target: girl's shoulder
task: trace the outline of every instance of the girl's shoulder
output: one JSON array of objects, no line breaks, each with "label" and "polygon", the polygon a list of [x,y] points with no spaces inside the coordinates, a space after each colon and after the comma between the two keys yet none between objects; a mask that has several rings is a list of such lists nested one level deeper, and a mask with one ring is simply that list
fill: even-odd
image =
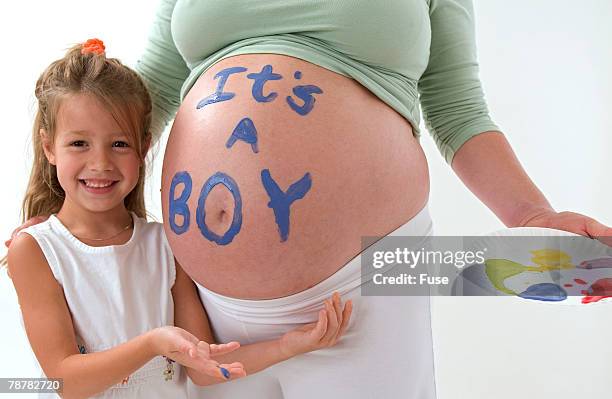
[{"label": "girl's shoulder", "polygon": [[[22,281],[26,282],[31,278],[40,277],[40,271],[47,271],[49,276],[53,277],[49,270],[49,266],[38,240],[32,234],[24,234],[23,230],[19,235],[12,240],[8,253],[8,269],[9,275],[14,281]],[[41,230],[40,226],[35,230]]]},{"label": "girl's shoulder", "polygon": [[[52,214],[48,219],[40,223],[28,227],[20,231],[15,239],[11,244],[8,252],[18,253],[23,250],[26,253],[31,253],[35,252],[36,256],[42,256],[42,259],[48,261],[48,255],[51,247],[53,247],[54,238],[53,237],[58,234],[57,230],[54,226],[54,217]],[[36,252],[32,250],[36,248]]]}]

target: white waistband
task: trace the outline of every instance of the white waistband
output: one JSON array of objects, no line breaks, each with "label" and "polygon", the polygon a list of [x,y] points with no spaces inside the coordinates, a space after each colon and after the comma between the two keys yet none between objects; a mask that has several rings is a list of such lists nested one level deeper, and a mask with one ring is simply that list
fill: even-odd
[{"label": "white waistband", "polygon": [[[280,298],[261,300],[251,300],[228,297],[215,293],[196,283],[200,295],[204,297],[206,302],[211,304],[224,313],[238,318],[285,317],[292,315],[316,312],[320,309],[323,301],[328,298],[336,291],[342,295],[357,287],[361,284],[361,273],[360,254],[359,254],[331,276],[312,287],[298,293]],[[386,236],[420,236],[427,237],[433,235],[433,224],[427,204],[413,218]]]}]

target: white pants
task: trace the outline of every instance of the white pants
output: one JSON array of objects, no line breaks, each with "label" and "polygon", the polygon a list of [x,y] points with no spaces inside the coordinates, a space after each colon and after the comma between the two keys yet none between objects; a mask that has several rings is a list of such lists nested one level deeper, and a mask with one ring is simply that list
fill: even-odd
[{"label": "white pants", "polygon": [[[435,388],[430,306],[430,296],[361,296],[361,257],[357,256],[333,275],[311,288],[291,296],[269,300],[244,300],[221,296],[198,285],[200,296],[208,314],[216,339],[220,342],[237,341],[247,344],[276,338],[301,324],[315,321],[324,301],[336,290],[341,294],[343,301],[351,299],[353,303],[353,313],[347,331],[335,346],[301,355],[244,378],[212,386],[198,387],[189,382],[189,398],[244,399],[371,398],[432,399],[436,397]],[[432,222],[426,205],[415,217],[388,235],[395,236],[428,236],[432,234]]]}]

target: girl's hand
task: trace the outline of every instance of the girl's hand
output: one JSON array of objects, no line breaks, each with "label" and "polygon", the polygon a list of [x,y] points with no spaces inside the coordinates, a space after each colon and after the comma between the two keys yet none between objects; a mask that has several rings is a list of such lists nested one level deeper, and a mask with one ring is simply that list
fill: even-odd
[{"label": "girl's hand", "polygon": [[230,364],[221,364],[210,357],[232,352],[240,347],[239,342],[232,342],[225,344],[216,345],[214,344],[210,345],[205,342],[200,340],[192,334],[185,330],[178,327],[170,326],[165,326],[151,330],[152,346],[155,353],[166,357],[177,362],[182,365],[216,378],[225,379],[241,377],[246,375],[244,367],[241,363],[237,362]]},{"label": "girl's hand", "polygon": [[597,239],[603,243],[612,247],[612,228],[608,227],[589,217],[578,213],[570,212],[543,211],[522,223],[522,226],[529,227],[542,227],[562,230]]},{"label": "girl's hand", "polygon": [[291,357],[303,353],[335,345],[346,329],[348,325],[352,311],[352,301],[348,300],[343,307],[340,296],[337,292],[332,295],[332,298],[325,301],[324,308],[319,311],[317,322],[304,325],[288,332],[281,337],[280,342],[281,351],[287,356]]},{"label": "girl's hand", "polygon": [[18,227],[11,233],[11,237],[7,240],[5,241],[5,245],[8,249],[9,248],[12,241],[17,235],[20,231],[30,226],[38,224],[47,220],[49,216],[37,216],[32,218],[31,218],[24,223]]}]

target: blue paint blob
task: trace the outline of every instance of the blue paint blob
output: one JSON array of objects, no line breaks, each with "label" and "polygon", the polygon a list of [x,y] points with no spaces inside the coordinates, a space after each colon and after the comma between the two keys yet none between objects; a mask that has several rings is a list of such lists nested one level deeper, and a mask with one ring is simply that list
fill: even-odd
[{"label": "blue paint blob", "polygon": [[229,379],[230,377],[230,373],[227,369],[223,367],[219,367],[221,372],[224,377],[224,378]]},{"label": "blue paint blob", "polygon": [[235,95],[235,93],[223,91],[225,85],[230,75],[247,71],[247,68],[241,67],[232,67],[221,70],[214,76],[214,80],[220,78],[215,92],[211,95],[199,101],[196,108],[200,109],[207,105],[214,103],[225,101],[232,99]]},{"label": "blue paint blob", "polygon": [[519,296],[525,299],[530,299],[544,301],[564,301],[567,297],[567,292],[560,286],[556,284],[550,283],[538,283],[540,284],[535,284],[527,288],[523,293],[519,294]]},{"label": "blue paint blob", "polygon": [[270,199],[268,207],[272,208],[275,216],[275,220],[278,227],[282,242],[286,241],[289,235],[290,217],[290,205],[297,200],[302,199],[310,189],[312,185],[312,181],[309,173],[307,173],[298,181],[292,184],[288,189],[286,193],[282,191],[276,182],[272,178],[268,169],[264,169],[261,173],[261,177],[263,185]]},{"label": "blue paint blob", "polygon": [[305,103],[300,107],[291,96],[287,96],[287,102],[292,109],[300,115],[304,116],[308,114],[313,108],[315,102],[315,98],[311,94],[322,94],[323,92],[319,87],[312,85],[306,85],[302,86],[297,86],[293,88],[293,93]]},{"label": "blue paint blob", "polygon": [[[203,236],[209,240],[220,245],[228,245],[240,231],[242,222],[242,207],[240,191],[235,181],[228,175],[222,172],[217,172],[207,180],[202,188],[198,201],[198,206],[196,212],[196,218],[197,224]],[[220,236],[209,230],[206,224],[205,219],[206,215],[205,210],[205,204],[207,197],[210,192],[217,184],[222,184],[232,193],[235,205],[232,223],[224,235]]]},{"label": "blue paint blob", "polygon": [[302,75],[301,71],[296,71],[294,74],[294,78],[298,80],[300,80],[302,76]]},{"label": "blue paint blob", "polygon": [[238,124],[235,128],[232,133],[226,144],[226,146],[228,149],[232,147],[237,140],[241,140],[251,145],[251,147],[254,153],[258,153],[257,138],[257,132],[255,126],[253,122],[250,118],[243,118]]},{"label": "blue paint blob", "polygon": [[[172,231],[176,234],[179,235],[188,230],[190,222],[190,212],[186,202],[190,196],[192,188],[192,179],[188,172],[184,171],[180,171],[175,174],[172,180],[169,192],[169,219],[168,221]],[[176,186],[183,183],[184,187],[180,197],[175,199]],[[182,225],[177,225],[175,219],[177,214],[183,216],[183,221]]]},{"label": "blue paint blob", "polygon": [[255,80],[252,87],[252,94],[254,98],[257,102],[269,102],[273,100],[277,97],[277,93],[273,92],[266,96],[263,95],[263,87],[266,82],[270,80],[281,80],[282,76],[278,74],[272,72],[272,65],[265,65],[259,73],[252,73],[247,75],[247,78]]}]

